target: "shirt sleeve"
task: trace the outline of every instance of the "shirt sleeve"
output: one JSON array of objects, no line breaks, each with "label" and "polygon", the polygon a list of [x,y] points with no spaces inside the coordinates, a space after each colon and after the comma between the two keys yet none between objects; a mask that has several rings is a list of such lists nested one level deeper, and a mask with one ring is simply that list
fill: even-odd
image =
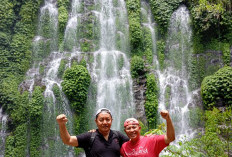
[{"label": "shirt sleeve", "polygon": [[89,132],[81,134],[80,134],[76,136],[78,141],[78,147],[85,148],[87,148],[88,147],[90,143],[91,133]]},{"label": "shirt sleeve", "polygon": [[155,150],[158,154],[166,147],[170,144],[166,144],[165,141],[164,136],[166,135],[156,135],[153,137],[153,141],[154,139],[156,143]]},{"label": "shirt sleeve", "polygon": [[122,144],[130,140],[129,139],[126,135],[125,135],[118,131],[119,135],[120,140],[119,138],[120,142],[120,146],[121,148]]}]

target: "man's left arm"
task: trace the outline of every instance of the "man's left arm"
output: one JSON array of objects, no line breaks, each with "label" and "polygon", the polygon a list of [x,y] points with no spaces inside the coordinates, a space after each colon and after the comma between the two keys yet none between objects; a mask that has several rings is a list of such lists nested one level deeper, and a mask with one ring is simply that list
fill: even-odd
[{"label": "man's left arm", "polygon": [[175,130],[170,116],[168,111],[166,110],[162,110],[160,113],[162,117],[166,120],[167,126],[167,127],[166,133],[164,137],[165,141],[165,144],[169,144],[171,142],[175,140]]}]

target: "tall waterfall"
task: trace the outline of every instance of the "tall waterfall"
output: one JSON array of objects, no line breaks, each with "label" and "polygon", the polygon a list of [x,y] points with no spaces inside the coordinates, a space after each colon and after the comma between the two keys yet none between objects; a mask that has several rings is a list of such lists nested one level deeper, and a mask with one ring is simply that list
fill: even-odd
[{"label": "tall waterfall", "polygon": [[157,71],[160,83],[160,92],[159,109],[168,109],[172,118],[175,128],[177,139],[185,135],[188,137],[191,137],[192,130],[190,126],[189,115],[189,108],[190,102],[194,107],[193,97],[192,99],[193,92],[189,91],[188,84],[188,77],[189,77],[188,73],[190,60],[192,52],[191,45],[191,39],[192,31],[190,25],[190,21],[189,12],[185,6],[180,6],[172,15],[170,22],[170,25],[168,29],[168,37],[166,43],[166,47],[165,51],[166,55],[165,63],[166,65],[165,69],[161,72],[162,71]]},{"label": "tall waterfall", "polygon": [[[64,55],[58,52],[58,40],[57,36],[58,22],[58,10],[56,7],[56,1],[45,0],[45,5],[41,7],[40,12],[38,28],[38,32],[33,41],[33,64],[32,68],[28,70],[27,75],[28,80],[23,81],[30,87],[29,90],[32,93],[35,85],[45,85],[46,87],[44,94],[45,100],[42,123],[41,130],[42,128],[42,143],[41,147],[42,149],[41,154],[48,157],[53,156],[61,157],[68,156],[66,157],[74,156],[74,148],[66,146],[63,144],[59,134],[59,129],[56,123],[56,118],[57,114],[62,113],[66,114],[69,120],[67,124],[68,129],[70,133],[73,133],[73,122],[72,113],[68,104],[68,102],[62,92],[61,84],[61,80],[57,76],[58,69],[61,61]],[[54,90],[58,90],[59,99],[54,93]],[[42,68],[44,71],[40,72]],[[30,138],[30,135],[27,136]],[[30,154],[27,155],[30,156]]]},{"label": "tall waterfall", "polygon": [[[112,0],[101,0],[97,2],[101,5],[99,12],[101,37],[100,38],[100,49],[96,52],[94,52],[94,58],[93,69],[91,74],[94,81],[97,85],[97,96],[96,109],[103,107],[109,108],[112,111],[113,119],[112,129],[120,129],[120,123],[124,120],[129,116],[132,116],[134,107],[132,93],[132,80],[130,74],[129,66],[129,62],[126,55],[127,47],[129,47],[128,42],[128,29],[127,14],[125,6],[125,2],[122,0],[118,0],[117,6],[114,6]],[[117,40],[126,41],[116,44],[117,38],[120,38]],[[115,20],[119,20],[118,27]]]},{"label": "tall waterfall", "polygon": [[[100,32],[99,46],[96,46],[93,52],[81,52],[81,42],[78,28],[85,13],[81,8],[83,4],[83,0],[72,0],[71,9],[65,30],[63,43],[58,47],[58,11],[56,0],[45,0],[44,6],[41,6],[37,34],[33,41],[33,64],[27,73],[27,78],[24,82],[28,88],[27,90],[31,93],[36,85],[46,86],[44,94],[45,100],[42,123],[41,125],[42,135],[41,155],[47,157],[70,157],[75,156],[74,147],[65,146],[59,136],[59,129],[55,119],[58,114],[63,113],[68,116],[69,121],[67,124],[68,130],[73,136],[74,128],[73,113],[70,108],[69,103],[62,91],[61,84],[62,80],[58,73],[59,67],[63,60],[67,61],[64,66],[67,68],[71,67],[72,61],[76,60],[80,61],[84,57],[87,61],[87,67],[91,75],[91,87],[94,87],[96,91],[88,95],[88,104],[93,111],[103,107],[109,108],[112,111],[113,119],[112,129],[123,130],[121,124],[125,119],[134,115],[134,103],[132,89],[132,81],[130,73],[129,56],[129,30],[125,0],[94,0],[95,6],[94,10],[90,11],[92,15],[96,17]],[[155,23],[152,19],[151,12],[148,4],[144,0],[142,3],[142,12],[147,18],[146,22],[142,22],[142,26],[150,29],[152,41],[152,46],[154,57],[153,61],[156,66],[154,72],[159,81],[159,109],[166,109],[170,111],[178,138],[184,135],[190,136],[191,128],[189,124],[189,104],[195,105],[193,99],[193,92],[189,91],[188,84],[188,65],[192,53],[191,44],[191,37],[192,31],[190,25],[190,19],[188,10],[185,6],[181,6],[173,13],[168,30],[168,37],[166,43],[166,56],[164,69],[160,70],[156,50],[156,38]],[[3,155],[6,132],[6,124],[7,116],[2,113],[2,109],[0,109],[0,157]],[[89,122],[94,129],[94,112],[89,118]],[[91,62],[90,62],[88,57],[93,57]],[[30,142],[30,135],[28,135],[28,142]],[[27,149],[28,155],[30,155]]]},{"label": "tall waterfall", "polygon": [[[134,114],[134,107],[132,89],[132,80],[130,74],[130,67],[128,58],[129,36],[127,14],[124,0],[118,0],[116,4],[109,0],[104,0],[94,1],[96,9],[91,11],[98,20],[99,24],[100,35],[99,48],[93,52],[81,52],[81,42],[78,28],[82,19],[87,17],[81,8],[83,2],[80,0],[73,0],[71,10],[64,34],[64,39],[60,49],[58,46],[58,10],[56,6],[56,1],[52,0],[45,0],[45,5],[41,7],[38,26],[38,32],[33,41],[33,67],[27,71],[27,78],[24,82],[32,94],[35,85],[42,85],[47,86],[44,93],[45,101],[43,114],[42,135],[42,150],[41,154],[48,157],[53,156],[59,157],[70,156],[75,156],[73,147],[65,146],[59,136],[59,129],[55,119],[58,114],[63,113],[67,115],[69,120],[67,126],[69,131],[73,136],[73,116],[68,101],[62,91],[61,84],[62,81],[58,73],[59,66],[63,60],[67,61],[65,64],[65,68],[71,67],[72,61],[75,60],[79,61],[84,57],[87,61],[87,67],[91,75],[92,81],[92,86],[96,87],[96,93],[94,96],[96,101],[91,104],[93,109],[96,110],[101,107],[107,107],[112,111],[113,119],[113,123],[112,128],[118,130],[123,126],[119,126],[126,118]],[[88,56],[93,56],[93,62],[88,62]],[[94,113],[89,121],[94,122]],[[90,95],[88,102],[93,100]],[[96,128],[95,125],[91,127]],[[30,135],[27,137],[30,139]]]},{"label": "tall waterfall", "polygon": [[4,156],[5,144],[7,133],[6,135],[7,125],[6,126],[7,119],[7,115],[3,113],[3,109],[1,106],[0,111],[0,157],[3,157]]},{"label": "tall waterfall", "polygon": [[147,18],[142,25],[150,29],[153,46],[153,55],[154,53],[153,63],[155,66],[154,73],[159,81],[159,87],[160,91],[159,96],[159,110],[163,109],[167,109],[169,111],[173,121],[177,138],[177,142],[182,136],[192,137],[192,131],[190,126],[189,115],[189,108],[191,103],[191,107],[195,106],[195,103],[193,99],[193,95],[196,91],[190,92],[188,86],[188,73],[190,60],[192,52],[191,45],[191,39],[192,31],[190,25],[190,21],[189,12],[185,6],[180,6],[172,15],[170,21],[170,25],[168,29],[168,37],[166,43],[166,47],[165,52],[166,54],[165,65],[163,70],[160,69],[160,65],[158,59],[158,55],[156,52],[156,45],[155,24],[156,23],[152,22],[151,13],[149,6],[146,2],[141,2],[141,9],[143,16]]}]

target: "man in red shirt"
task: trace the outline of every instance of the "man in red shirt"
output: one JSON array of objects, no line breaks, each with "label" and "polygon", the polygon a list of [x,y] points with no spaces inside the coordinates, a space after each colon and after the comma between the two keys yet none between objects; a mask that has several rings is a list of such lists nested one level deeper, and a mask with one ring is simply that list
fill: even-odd
[{"label": "man in red shirt", "polygon": [[141,136],[140,135],[141,126],[139,124],[138,120],[134,119],[136,118],[131,118],[127,119],[124,123],[124,130],[129,138],[131,140],[123,144],[120,150],[120,154],[124,157],[158,157],[160,152],[167,146],[169,145],[169,143],[175,140],[175,131],[168,111],[163,109],[160,113],[162,117],[166,120],[167,126],[167,130],[166,134],[162,135]]}]

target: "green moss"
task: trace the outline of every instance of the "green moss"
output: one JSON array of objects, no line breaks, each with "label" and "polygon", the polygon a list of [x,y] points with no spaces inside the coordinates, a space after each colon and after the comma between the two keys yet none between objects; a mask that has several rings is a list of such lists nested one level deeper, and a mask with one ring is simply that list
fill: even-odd
[{"label": "green moss", "polygon": [[42,75],[44,74],[45,66],[40,64],[39,68],[39,72],[41,76]]},{"label": "green moss", "polygon": [[0,5],[0,18],[1,20],[0,25],[0,29],[2,32],[11,33],[11,29],[8,28],[12,28],[16,17],[15,16],[14,7],[13,3],[12,3],[8,0],[1,0]]},{"label": "green moss", "polygon": [[153,61],[153,50],[152,35],[150,29],[146,27],[144,27],[143,30],[143,40],[142,40],[143,42],[144,54],[146,57],[146,61],[151,65]]},{"label": "green moss", "polygon": [[203,117],[203,110],[201,108],[197,107],[193,108],[192,107],[190,111],[189,109],[190,126],[193,128],[197,128],[196,129],[201,126],[203,126],[202,115]]},{"label": "green moss", "polygon": [[62,59],[60,63],[60,65],[58,69],[57,77],[60,78],[62,78],[63,74],[65,70],[65,67],[67,63],[67,61],[68,60]]},{"label": "green moss", "polygon": [[158,103],[158,90],[155,76],[153,75],[155,74],[149,74],[145,77],[147,77],[147,81],[146,88],[147,86],[146,94],[145,111],[147,119],[148,124],[148,128],[150,129],[154,129],[156,127],[157,123],[157,119]]},{"label": "green moss", "polygon": [[132,78],[138,78],[139,76],[144,74],[145,72],[145,68],[144,70],[145,66],[144,61],[141,57],[137,56],[133,56],[135,57],[132,57],[131,62],[131,66],[130,70],[132,75]]},{"label": "green moss", "polygon": [[142,45],[141,46],[142,36],[142,28],[140,22],[140,14],[141,10],[140,1],[138,0],[127,0],[126,3],[128,13],[129,25],[129,35],[131,47],[131,52],[138,55],[138,54],[140,50]]},{"label": "green moss", "polygon": [[183,0],[171,0],[173,1],[167,0],[150,0],[150,4],[152,12],[154,16],[154,18],[158,25],[158,32],[164,36],[166,35],[168,26],[169,25],[169,21],[172,14],[175,9],[177,9],[180,4]]},{"label": "green moss", "polygon": [[87,4],[83,2],[83,4],[82,4],[85,9],[85,11],[83,11],[83,15],[82,16],[79,20],[77,30],[77,40],[80,41],[80,47],[82,52],[91,52],[96,50],[99,48],[100,34],[100,24],[99,19],[92,11],[92,10],[96,9],[98,4],[94,4],[94,2],[89,4]]},{"label": "green moss", "polygon": [[160,69],[163,70],[165,66],[164,64],[165,56],[164,52],[165,50],[165,42],[163,40],[159,40],[158,42],[157,40],[157,52],[158,60],[160,65]]},{"label": "green moss", "polygon": [[68,98],[70,102],[72,107],[76,113],[78,113],[83,110],[84,107],[86,103],[87,97],[88,88],[90,83],[90,76],[86,68],[81,65],[73,65],[72,67],[66,70],[65,71],[63,78],[64,80],[62,83],[62,88],[64,92]]},{"label": "green moss", "polygon": [[41,151],[40,148],[40,147],[42,143],[42,134],[41,130],[42,118],[43,117],[42,115],[44,103],[43,91],[40,87],[36,86],[34,90],[32,96],[32,98],[29,103],[30,112],[29,110],[30,124],[30,155],[33,156],[41,156],[42,149]]},{"label": "green moss", "polygon": [[58,0],[58,11],[59,15],[58,13],[59,30],[59,44],[61,44],[63,40],[64,35],[65,27],[68,21],[68,12],[70,3],[69,0]]},{"label": "green moss", "polygon": [[170,103],[171,99],[170,101],[171,95],[171,87],[169,86],[167,86],[165,90],[165,105],[168,110],[170,107]]}]

